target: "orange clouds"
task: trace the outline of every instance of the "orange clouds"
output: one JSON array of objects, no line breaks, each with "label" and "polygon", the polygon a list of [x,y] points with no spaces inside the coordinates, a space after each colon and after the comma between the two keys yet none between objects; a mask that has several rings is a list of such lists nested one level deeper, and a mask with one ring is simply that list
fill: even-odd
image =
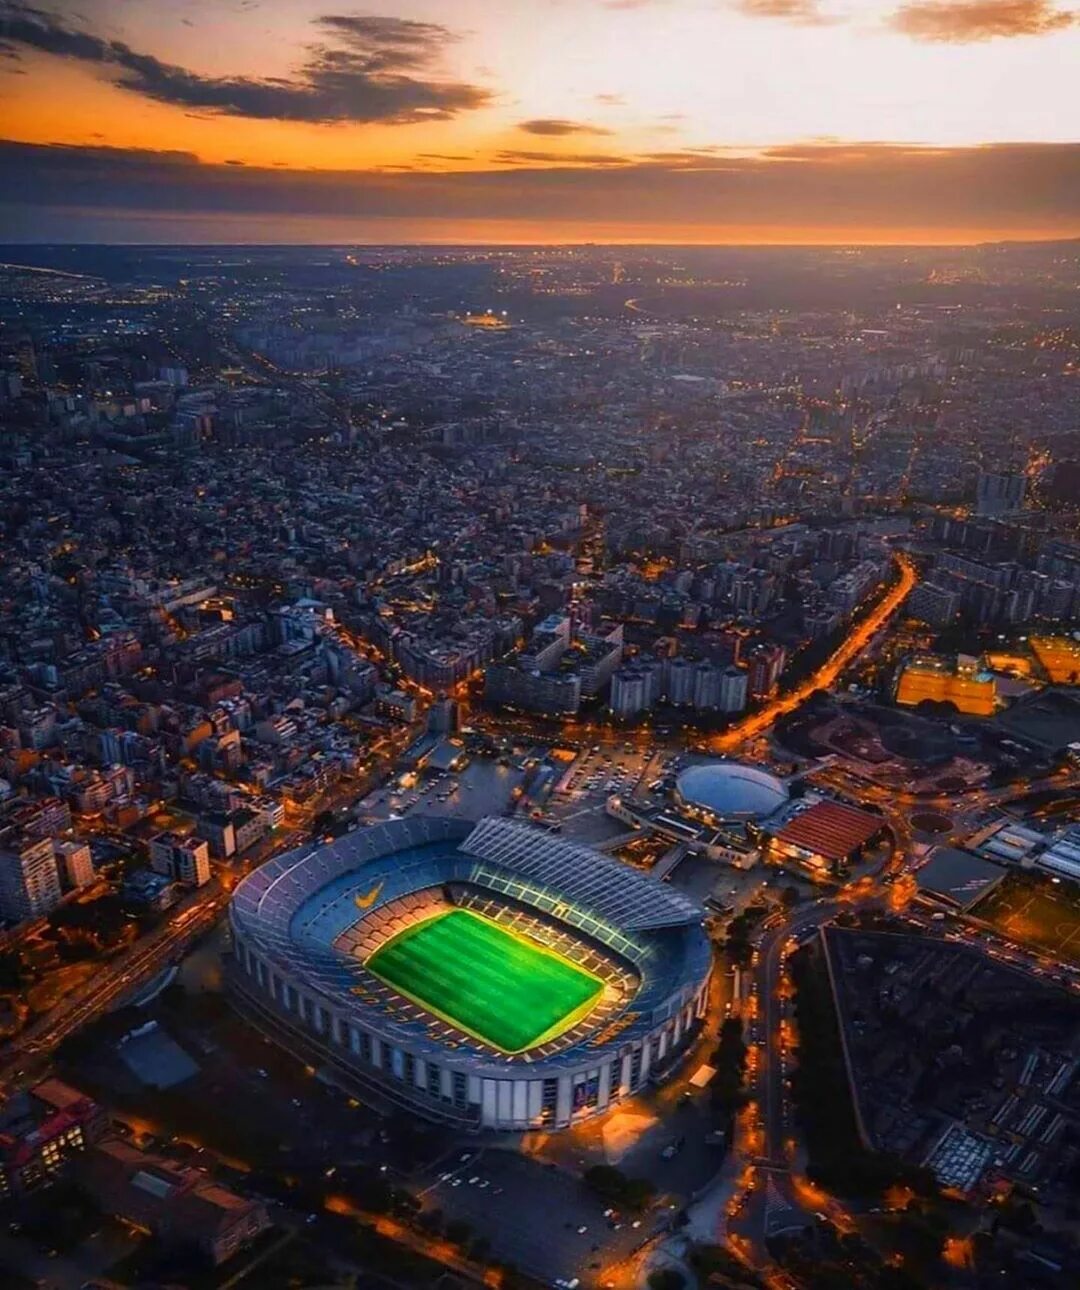
[{"label": "orange clouds", "polygon": [[592,124],[557,118],[536,118],[519,122],[517,128],[527,133],[544,136],[555,137],[571,136],[576,134],[597,135],[609,135],[614,133],[609,129]]},{"label": "orange clouds", "polygon": [[1058,9],[1050,0],[913,0],[899,8],[889,22],[895,30],[920,41],[950,43],[973,43],[999,38],[1013,38],[1045,35],[1068,28],[1077,22],[1077,12]]},{"label": "orange clouds", "polygon": [[738,0],[737,8],[747,16],[756,17],[781,19],[799,24],[816,26],[830,24],[841,20],[827,14],[822,10],[819,0]]},{"label": "orange clouds", "polygon": [[249,119],[319,123],[369,123],[398,124],[444,120],[489,104],[490,92],[473,84],[434,77],[430,69],[455,36],[442,25],[390,17],[327,14],[314,22],[315,39],[302,47],[303,60],[292,77],[215,76],[199,73],[67,23],[56,14],[11,1],[0,12],[0,39],[9,55],[17,60],[22,50],[32,50],[102,69],[119,87],[155,101],[187,109]]}]

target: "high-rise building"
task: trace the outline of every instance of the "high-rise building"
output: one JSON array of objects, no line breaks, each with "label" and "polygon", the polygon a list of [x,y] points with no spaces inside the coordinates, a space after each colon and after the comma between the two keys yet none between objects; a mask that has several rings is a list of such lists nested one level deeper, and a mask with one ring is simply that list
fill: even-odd
[{"label": "high-rise building", "polygon": [[976,513],[980,516],[998,516],[1022,509],[1026,488],[1026,480],[1024,474],[986,472],[979,475],[976,491]]},{"label": "high-rise building", "polygon": [[525,710],[561,715],[574,715],[580,707],[582,693],[581,675],[577,673],[546,673],[509,664],[496,664],[487,668],[485,675],[485,697],[491,702]]},{"label": "high-rise building", "polygon": [[719,664],[707,661],[696,664],[694,671],[694,691],[693,702],[695,709],[701,711],[719,708],[721,684],[723,669]]},{"label": "high-rise building", "polygon": [[746,671],[734,666],[728,666],[723,672],[720,682],[720,693],[718,707],[722,712],[731,713],[741,712],[746,708],[748,688],[748,675]]},{"label": "high-rise building", "polygon": [[640,659],[623,665],[612,675],[610,703],[611,711],[615,716],[628,718],[650,710],[655,704],[659,696],[661,669],[660,661],[649,659]]},{"label": "high-rise building", "polygon": [[441,693],[433,702],[428,712],[427,721],[428,732],[440,734],[451,734],[456,733],[460,725],[460,720],[458,707],[454,700]]},{"label": "high-rise building", "polygon": [[960,600],[954,591],[931,582],[922,582],[916,586],[908,596],[906,602],[906,610],[912,617],[936,627],[945,626],[955,620]]},{"label": "high-rise building", "polygon": [[782,645],[773,643],[756,645],[748,654],[748,683],[750,694],[756,699],[763,699],[769,697],[776,691],[786,658],[786,653]]},{"label": "high-rise building", "polygon": [[52,839],[47,837],[13,842],[0,848],[0,916],[10,922],[18,922],[48,914],[61,900],[61,889]]},{"label": "high-rise building", "polygon": [[90,848],[88,844],[72,840],[59,840],[54,843],[54,850],[64,884],[69,889],[78,889],[89,885],[94,881],[95,872]]},{"label": "high-rise building", "polygon": [[668,661],[665,672],[666,693],[670,702],[677,705],[687,705],[693,703],[694,689],[694,665],[686,658],[673,658]]},{"label": "high-rise building", "polygon": [[210,880],[209,844],[203,838],[185,837],[169,832],[164,832],[151,840],[149,849],[151,865],[155,872],[191,886],[200,887]]}]

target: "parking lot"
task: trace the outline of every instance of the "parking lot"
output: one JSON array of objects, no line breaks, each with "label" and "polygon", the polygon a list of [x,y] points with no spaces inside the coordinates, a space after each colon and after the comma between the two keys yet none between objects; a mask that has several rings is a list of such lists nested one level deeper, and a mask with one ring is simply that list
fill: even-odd
[{"label": "parking lot", "polygon": [[673,755],[666,750],[649,747],[639,749],[627,744],[589,747],[580,751],[572,763],[563,768],[546,803],[546,813],[565,835],[587,843],[596,843],[606,841],[626,831],[626,826],[604,814],[605,803],[611,795],[645,797],[651,784],[659,788],[659,782],[667,772],[665,766]]},{"label": "parking lot", "polygon": [[601,1284],[603,1269],[628,1258],[668,1217],[668,1210],[651,1211],[642,1217],[618,1214],[569,1173],[505,1148],[464,1149],[424,1178],[414,1178],[427,1210],[441,1209],[446,1221],[463,1220],[490,1239],[493,1256],[547,1282],[579,1278],[583,1285]]},{"label": "parking lot", "polygon": [[588,802],[601,803],[613,793],[629,796],[646,790],[650,784],[661,779],[672,764],[672,754],[654,747],[636,748],[628,743],[621,746],[596,746],[581,751],[566,770],[556,787],[554,796],[562,802],[582,804]]},{"label": "parking lot", "polygon": [[515,791],[525,779],[524,773],[512,765],[508,766],[488,758],[474,757],[461,771],[419,772],[396,776],[388,784],[365,797],[359,805],[361,816],[377,821],[412,814],[450,815],[468,819],[479,819],[487,815],[503,815],[511,804]]}]

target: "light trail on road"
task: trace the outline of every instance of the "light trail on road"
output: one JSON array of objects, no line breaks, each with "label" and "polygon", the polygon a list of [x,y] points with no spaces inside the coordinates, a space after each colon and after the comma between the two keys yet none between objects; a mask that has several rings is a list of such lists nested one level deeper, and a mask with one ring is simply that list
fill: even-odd
[{"label": "light trail on road", "polygon": [[831,687],[841,674],[871,642],[877,633],[899,608],[919,579],[913,565],[906,553],[896,553],[896,560],[900,570],[900,580],[852,631],[828,660],[808,678],[787,694],[779,697],[729,730],[714,737],[709,745],[712,752],[723,753],[737,750],[741,745],[767,730],[781,717],[795,710],[815,691]]}]

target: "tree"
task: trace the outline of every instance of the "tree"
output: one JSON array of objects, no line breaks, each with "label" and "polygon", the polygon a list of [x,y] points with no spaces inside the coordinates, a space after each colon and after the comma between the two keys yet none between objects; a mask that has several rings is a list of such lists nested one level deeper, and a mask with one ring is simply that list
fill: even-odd
[{"label": "tree", "polygon": [[733,1017],[726,1019],[721,1028],[719,1044],[712,1057],[716,1072],[711,1085],[711,1096],[714,1106],[728,1114],[732,1113],[742,1105],[745,1098],[744,1085],[747,1060],[747,1050],[743,1035],[742,1024],[738,1018]]},{"label": "tree", "polygon": [[136,929],[127,912],[122,897],[115,893],[108,893],[95,900],[86,902],[74,901],[60,906],[49,915],[49,926],[62,939],[77,941],[81,938],[88,938],[97,945],[111,947],[117,944],[124,938],[133,936]]},{"label": "tree", "polygon": [[647,1283],[651,1290],[682,1290],[685,1284],[685,1276],[679,1269],[672,1267],[666,1267],[655,1270],[648,1275]]},{"label": "tree", "polygon": [[790,909],[799,903],[801,897],[798,889],[793,885],[786,885],[781,892],[781,901],[785,908]]},{"label": "tree", "polygon": [[466,1246],[472,1238],[473,1232],[472,1225],[462,1219],[455,1219],[446,1224],[445,1233],[448,1240],[460,1247]]},{"label": "tree", "polygon": [[21,956],[17,950],[5,950],[0,953],[0,990],[17,991],[23,983],[24,978],[23,967]]},{"label": "tree", "polygon": [[653,1183],[645,1179],[629,1177],[616,1167],[607,1165],[595,1165],[586,1170],[582,1178],[586,1186],[600,1196],[624,1207],[636,1210],[644,1209],[653,1199],[656,1189]]}]

